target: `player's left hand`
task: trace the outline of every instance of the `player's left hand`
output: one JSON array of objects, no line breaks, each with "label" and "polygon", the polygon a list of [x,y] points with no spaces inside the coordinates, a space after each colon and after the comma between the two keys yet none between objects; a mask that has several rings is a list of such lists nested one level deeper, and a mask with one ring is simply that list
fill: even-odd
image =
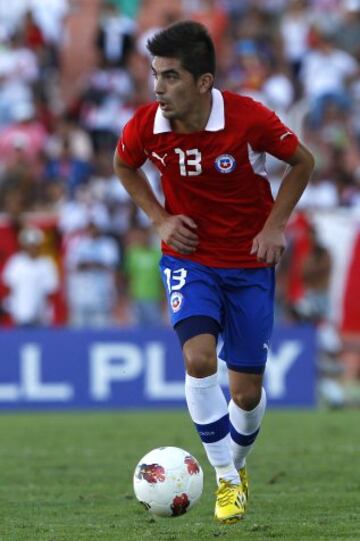
[{"label": "player's left hand", "polygon": [[272,229],[263,227],[265,228],[253,239],[252,247],[250,253],[252,254],[256,254],[258,261],[271,265],[276,265],[280,260],[286,246],[285,236],[282,230],[278,229]]}]

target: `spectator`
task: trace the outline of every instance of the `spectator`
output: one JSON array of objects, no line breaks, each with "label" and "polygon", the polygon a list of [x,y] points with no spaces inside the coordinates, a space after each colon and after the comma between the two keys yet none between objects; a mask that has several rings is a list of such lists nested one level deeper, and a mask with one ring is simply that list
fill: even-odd
[{"label": "spectator", "polygon": [[24,45],[22,34],[18,33],[13,35],[4,45],[1,45],[0,56],[0,128],[5,127],[11,122],[17,120],[17,112],[18,108],[23,106],[32,105],[33,100],[32,87],[39,76],[39,69],[38,60],[35,53]]},{"label": "spectator", "polygon": [[91,140],[89,135],[81,126],[75,117],[69,113],[62,114],[57,119],[54,131],[49,137],[46,152],[50,159],[57,159],[60,155],[65,142],[69,142],[69,149],[72,156],[76,159],[89,162],[93,159],[93,150]]},{"label": "spectator", "polygon": [[150,230],[147,228],[137,227],[130,231],[128,238],[128,244],[125,249],[124,258],[124,263],[125,275],[127,279],[130,296],[133,307],[133,313],[135,322],[140,325],[145,326],[152,326],[161,324],[161,303],[163,296],[163,290],[158,266],[161,253],[159,248],[152,245]]},{"label": "spectator", "polygon": [[9,258],[3,270],[3,281],[9,290],[9,294],[5,302],[5,308],[15,325],[29,327],[51,324],[51,310],[49,298],[58,289],[58,274],[55,266],[51,259],[41,255],[41,249],[44,239],[42,231],[36,228],[27,228],[20,231],[19,240],[21,250]]},{"label": "spectator", "polygon": [[98,67],[90,74],[87,88],[84,94],[81,98],[80,107],[80,118],[83,125],[90,133],[96,151],[106,148],[113,148],[117,138],[117,135],[132,114],[132,110],[127,111],[127,105],[131,97],[134,90],[134,84],[130,73],[124,69],[117,67],[109,67],[102,65],[100,61]]},{"label": "spectator", "polygon": [[293,76],[297,79],[302,63],[303,59],[308,50],[308,39],[311,23],[311,17],[304,0],[289,0],[285,13],[280,22],[280,30],[283,43],[285,58],[289,63]]},{"label": "spectator", "polygon": [[94,216],[89,221],[84,233],[74,237],[69,242],[66,255],[67,289],[67,295],[70,319],[70,324],[76,327],[104,327],[114,324],[114,311],[118,296],[118,269],[120,261],[119,249],[116,241],[103,233],[103,223]]},{"label": "spectator", "polygon": [[40,28],[34,19],[33,15],[31,11],[26,11],[23,22],[23,33],[24,43],[27,48],[31,49],[35,52],[40,56],[44,47],[46,42],[43,34]]},{"label": "spectator", "polygon": [[46,3],[42,0],[31,0],[31,9],[34,19],[43,33],[47,41],[57,47],[62,41],[64,34],[63,29],[64,21],[69,11],[69,0],[46,0]]},{"label": "spectator", "polygon": [[[13,191],[8,194],[5,202],[7,214],[7,220],[0,225],[0,277],[3,275],[3,270],[9,258],[19,250],[19,233],[22,228],[22,203],[17,191]],[[3,301],[7,294],[8,289],[0,278],[0,326],[9,322],[9,318],[4,309]]]},{"label": "spectator", "polygon": [[343,17],[341,22],[336,30],[336,40],[338,47],[360,59],[360,44],[359,40],[360,30],[360,0],[345,0],[343,3]]},{"label": "spectator", "polygon": [[109,213],[106,207],[101,201],[97,201],[92,197],[90,189],[87,185],[81,185],[75,192],[73,200],[65,200],[59,209],[58,222],[59,228],[66,244],[68,238],[76,235],[87,227],[90,219],[97,223],[101,224],[102,229],[108,231],[110,227]]},{"label": "spectator", "polygon": [[40,181],[43,164],[43,151],[47,138],[47,134],[42,123],[35,119],[33,106],[29,103],[19,103],[16,108],[16,114],[17,122],[8,126],[0,134],[0,208],[5,211],[7,197],[10,192],[17,192],[24,205],[23,210],[32,210],[36,208],[40,198]]},{"label": "spectator", "polygon": [[41,162],[41,159],[48,135],[42,124],[35,118],[35,111],[32,104],[24,102],[17,104],[13,111],[15,123],[11,124],[0,133],[0,154],[2,163],[6,165],[12,165],[16,164],[20,153],[22,158],[26,160],[28,167],[36,168],[38,173]]},{"label": "spectator", "polygon": [[297,301],[293,307],[294,312],[301,321],[309,321],[317,324],[327,320],[330,308],[329,299],[329,284],[331,269],[331,258],[329,252],[320,242],[318,238],[314,227],[310,227],[309,232],[309,240],[310,248],[308,253],[303,262],[302,269],[302,278],[304,289],[302,297]]},{"label": "spectator", "polygon": [[98,31],[96,38],[96,44],[102,58],[104,64],[110,66],[125,66],[129,54],[132,50],[134,45],[134,35],[136,28],[136,23],[129,17],[119,12],[115,5],[109,2],[105,2],[102,7],[102,11]]},{"label": "spectator", "polygon": [[2,25],[5,31],[5,35],[10,36],[22,25],[26,13],[30,11],[37,25],[47,40],[57,44],[59,43],[63,34],[63,25],[64,19],[68,12],[69,6],[68,0],[40,0],[18,0],[9,2],[0,2],[0,25]]},{"label": "spectator", "polygon": [[90,186],[92,201],[96,201],[107,210],[108,218],[108,224],[107,231],[114,236],[116,236],[122,246],[123,242],[123,238],[129,230],[133,209],[133,205],[128,194],[119,181],[114,173],[112,162],[113,155],[109,152],[103,151],[98,153],[97,162],[96,175],[92,177]]},{"label": "spectator", "polygon": [[92,170],[92,166],[90,162],[76,158],[73,154],[71,143],[69,137],[65,137],[62,142],[62,146],[59,157],[49,160],[45,169],[45,178],[47,183],[53,182],[54,180],[62,183],[67,191],[69,199],[73,198],[77,189],[88,182]]},{"label": "spectator", "polygon": [[303,85],[305,97],[310,100],[310,123],[312,127],[319,127],[324,117],[325,111],[328,104],[335,103],[340,110],[347,112],[351,105],[349,92],[347,87],[350,80],[359,74],[359,69],[356,59],[348,53],[335,47],[334,33],[314,28],[313,35],[313,49],[305,56],[300,73],[300,78]]}]

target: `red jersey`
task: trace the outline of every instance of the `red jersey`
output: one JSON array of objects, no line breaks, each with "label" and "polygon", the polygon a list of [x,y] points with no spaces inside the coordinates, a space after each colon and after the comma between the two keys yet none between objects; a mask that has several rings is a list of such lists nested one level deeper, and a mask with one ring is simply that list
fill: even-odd
[{"label": "red jersey", "polygon": [[298,144],[297,136],[280,121],[276,114],[251,98],[212,89],[212,109],[204,131],[187,134],[176,133],[171,130],[170,122],[164,117],[157,103],[143,106],[126,125],[118,143],[117,150],[120,158],[131,167],[138,168],[148,159],[160,170],[166,210],[172,215],[183,214],[192,218],[198,227],[199,244],[195,252],[189,255],[180,254],[164,243],[162,249],[164,254],[189,259],[211,267],[261,267],[267,265],[257,261],[256,256],[250,254],[253,239],[261,230],[272,208],[273,200],[265,168],[265,152],[269,153],[284,161],[293,154]]}]

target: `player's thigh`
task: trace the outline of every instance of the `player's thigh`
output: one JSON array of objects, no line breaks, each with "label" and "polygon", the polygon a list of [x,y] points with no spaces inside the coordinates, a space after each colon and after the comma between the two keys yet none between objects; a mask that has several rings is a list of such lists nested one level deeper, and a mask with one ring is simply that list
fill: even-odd
[{"label": "player's thigh", "polygon": [[222,293],[216,275],[211,269],[187,260],[165,256],[161,259],[160,266],[166,291],[171,322],[178,336],[183,351],[186,368],[189,374],[195,377],[203,377],[210,375],[216,371],[217,363],[216,349],[218,335],[221,330],[221,324],[223,309]]},{"label": "player's thigh", "polygon": [[182,321],[188,318],[200,316],[211,318],[220,325],[222,316],[222,293],[214,273],[209,269],[199,264],[183,259],[166,256],[162,256],[160,263],[161,274],[166,292],[169,312],[171,322],[174,328]]},{"label": "player's thigh", "polygon": [[261,268],[257,269],[241,269],[238,282],[231,281],[231,287],[225,287],[225,310],[223,336],[224,344],[220,357],[226,361],[228,368],[236,372],[262,375],[265,367],[273,327],[274,315],[274,268]]}]

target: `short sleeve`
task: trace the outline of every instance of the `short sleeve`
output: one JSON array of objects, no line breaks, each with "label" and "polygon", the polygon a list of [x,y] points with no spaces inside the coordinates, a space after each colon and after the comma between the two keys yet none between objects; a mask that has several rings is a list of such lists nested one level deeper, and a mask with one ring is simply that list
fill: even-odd
[{"label": "short sleeve", "polygon": [[138,124],[136,117],[133,117],[125,126],[119,139],[117,145],[117,152],[120,158],[129,166],[137,169],[143,165],[147,158],[139,133]]},{"label": "short sleeve", "polygon": [[285,160],[293,155],[299,143],[297,136],[284,124],[275,113],[258,102],[255,102],[253,121],[254,119],[250,132],[249,141],[253,149],[260,152],[266,152],[276,157],[281,160]]}]

